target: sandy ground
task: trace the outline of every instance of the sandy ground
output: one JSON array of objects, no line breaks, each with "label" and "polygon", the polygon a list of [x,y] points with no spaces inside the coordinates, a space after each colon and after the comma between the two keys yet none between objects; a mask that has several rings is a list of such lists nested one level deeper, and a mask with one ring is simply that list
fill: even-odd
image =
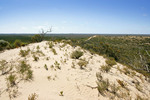
[{"label": "sandy ground", "polygon": [[[96,54],[92,55],[89,51],[84,50],[79,47],[73,47],[67,44],[65,46],[64,43],[53,43],[55,47],[53,47],[56,51],[57,54],[55,56],[50,47],[49,46],[47,41],[45,41],[40,43],[29,44],[28,46],[5,51],[1,53],[0,54],[0,61],[5,60],[8,62],[8,65],[12,64],[13,66],[14,67],[19,66],[19,62],[21,61],[25,61],[30,65],[32,70],[33,70],[33,80],[29,81],[19,81],[19,75],[17,76],[18,78],[17,91],[16,96],[11,99],[16,100],[28,100],[29,95],[35,93],[39,96],[37,96],[37,100],[108,100],[114,98],[112,99],[120,100],[120,98],[125,100],[129,100],[130,99],[134,100],[139,97],[136,95],[138,95],[143,98],[147,98],[150,97],[150,83],[146,80],[144,76],[136,72],[134,76],[132,74],[128,75],[124,74],[124,72],[117,69],[122,69],[126,67],[118,63],[112,67],[111,71],[107,73],[106,72],[102,72],[100,69],[102,65],[106,65],[105,60],[107,60],[103,57]],[[115,83],[119,86],[117,82],[117,80],[125,81],[127,89],[121,88],[118,94],[121,95],[120,97],[114,96],[111,97],[111,93],[107,92],[104,96],[98,92],[97,88],[90,88],[92,87],[96,87],[97,86],[96,82],[97,80],[96,73],[100,71],[104,80],[108,79],[110,83],[110,85]],[[6,78],[11,73],[8,73],[4,75],[0,75],[0,100],[9,100],[9,94],[7,90],[7,83]],[[76,50],[80,50],[84,52],[83,56],[78,59],[73,59],[70,57],[71,53]],[[88,62],[87,66],[83,69],[80,69],[80,67],[78,63],[82,58]],[[25,57],[20,57],[19,53],[21,49],[24,50],[30,49],[30,53]],[[50,67],[55,65],[56,60],[60,65],[61,69],[54,68]],[[138,81],[140,86],[141,90],[136,89],[136,85],[134,81]],[[39,57],[39,61],[34,61],[33,56],[34,55],[35,55]],[[38,50],[44,52],[42,53],[32,53],[37,51]],[[17,73],[15,68],[14,68],[12,73]],[[48,70],[45,69],[44,66],[46,63]],[[61,90],[63,95],[60,95]],[[37,46],[39,46],[39,49],[37,49]],[[73,66],[73,62],[75,67],[71,67]],[[129,70],[133,72],[135,71]]]}]

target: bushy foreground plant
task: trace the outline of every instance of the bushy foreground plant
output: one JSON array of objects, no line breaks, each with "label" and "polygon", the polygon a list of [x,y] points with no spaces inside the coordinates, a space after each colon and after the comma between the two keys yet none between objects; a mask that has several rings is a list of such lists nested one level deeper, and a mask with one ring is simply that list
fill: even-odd
[{"label": "bushy foreground plant", "polygon": [[78,50],[77,50],[73,52],[72,51],[71,58],[74,59],[79,59],[83,54],[83,52]]},{"label": "bushy foreground plant", "polygon": [[26,80],[32,80],[33,78],[33,70],[32,72],[31,67],[28,63],[27,65],[25,61],[21,61],[19,66],[18,69],[19,73],[20,73],[22,78]]}]

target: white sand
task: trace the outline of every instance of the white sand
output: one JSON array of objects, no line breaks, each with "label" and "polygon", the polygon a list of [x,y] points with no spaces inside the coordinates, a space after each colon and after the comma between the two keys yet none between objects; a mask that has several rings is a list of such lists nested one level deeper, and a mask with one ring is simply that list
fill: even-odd
[{"label": "white sand", "polygon": [[[139,95],[146,98],[150,97],[150,84],[146,81],[144,76],[140,74],[136,72],[136,76],[133,77],[125,74],[117,69],[118,65],[120,69],[126,67],[118,63],[114,66],[113,67],[110,72],[106,73],[100,71],[100,69],[99,69],[101,65],[106,65],[105,60],[106,59],[101,56],[95,54],[93,55],[89,52],[80,48],[81,47],[76,47],[74,48],[69,45],[64,46],[66,47],[60,47],[64,44],[62,43],[56,43],[53,48],[56,50],[57,54],[58,55],[54,55],[54,54],[48,46],[46,41],[43,41],[45,42],[30,44],[25,47],[21,47],[22,50],[27,50],[28,47],[32,51],[37,51],[37,46],[41,47],[40,48],[39,50],[43,52],[45,56],[36,54],[39,58],[37,62],[33,60],[33,53],[32,55],[30,51],[30,54],[25,57],[21,57],[19,54],[20,50],[20,48],[9,50],[7,50],[2,53],[0,53],[0,62],[1,60],[5,60],[8,62],[8,66],[9,65],[11,61],[14,66],[18,66],[19,62],[26,59],[27,63],[30,64],[31,68],[33,71],[33,77],[34,77],[32,81],[21,81],[21,82],[17,84],[18,88],[18,90],[17,97],[13,98],[13,100],[28,100],[28,96],[32,94],[32,93],[36,93],[38,95],[38,99],[36,100],[105,100],[110,99],[110,98],[109,94],[105,96],[101,95],[96,88],[92,89],[91,87],[96,87],[97,85],[96,83],[97,79],[96,74],[97,72],[101,72],[104,79],[109,79],[110,84],[115,83],[119,85],[116,80],[118,79],[123,81],[126,82],[130,95],[124,97],[124,99],[129,99],[130,97],[134,100],[137,96],[135,95]],[[89,62],[85,69],[80,69],[79,65],[77,64],[80,60],[71,59],[70,55],[73,51],[79,49],[81,49],[84,53],[84,55],[79,59],[84,59]],[[9,100],[8,92],[4,90],[6,90],[7,89],[6,78],[9,74],[5,74],[7,75],[0,75],[0,100]],[[141,88],[142,86],[142,92],[136,89],[135,84],[132,83],[133,80],[138,80],[140,83]],[[56,60],[60,64],[61,70],[57,69],[56,70],[51,68],[51,64],[53,66]],[[72,62],[74,62],[76,68],[72,68]],[[48,68],[48,70],[45,69],[44,66],[46,64]],[[60,95],[61,90],[62,91],[64,96],[60,96]],[[49,75],[52,79],[48,80],[47,76],[48,78]],[[140,76],[144,79],[142,80],[137,76]],[[127,91],[123,89],[119,92]],[[45,60],[48,56],[49,60]],[[115,99],[119,99],[116,96]]]}]

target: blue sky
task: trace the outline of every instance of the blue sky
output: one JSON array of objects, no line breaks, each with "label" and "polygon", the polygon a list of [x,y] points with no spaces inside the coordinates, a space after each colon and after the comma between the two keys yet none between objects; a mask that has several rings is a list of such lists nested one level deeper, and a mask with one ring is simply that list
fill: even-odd
[{"label": "blue sky", "polygon": [[53,28],[53,32],[56,33],[116,33],[141,34],[150,34],[150,0],[0,0],[0,33],[38,33],[41,28],[44,28],[46,31],[51,25]]}]

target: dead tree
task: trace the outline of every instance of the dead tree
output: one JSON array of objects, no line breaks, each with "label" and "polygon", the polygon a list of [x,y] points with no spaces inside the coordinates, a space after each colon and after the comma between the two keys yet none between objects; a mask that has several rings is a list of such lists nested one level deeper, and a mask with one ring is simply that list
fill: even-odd
[{"label": "dead tree", "polygon": [[42,27],[40,34],[42,38],[42,40],[43,40],[45,36],[48,32],[52,32],[52,27],[50,27],[49,30],[45,31]]}]

